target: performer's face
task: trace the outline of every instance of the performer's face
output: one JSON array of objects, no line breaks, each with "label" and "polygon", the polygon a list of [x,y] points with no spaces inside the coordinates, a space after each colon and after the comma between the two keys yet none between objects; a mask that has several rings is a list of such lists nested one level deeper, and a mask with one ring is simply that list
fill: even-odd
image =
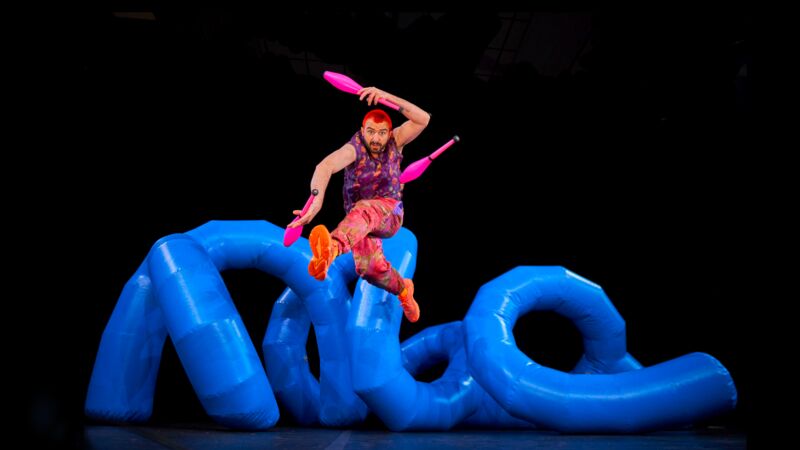
[{"label": "performer's face", "polygon": [[386,145],[391,135],[391,131],[387,123],[384,122],[376,124],[373,120],[368,119],[362,128],[362,133],[371,152],[378,153],[384,151]]}]

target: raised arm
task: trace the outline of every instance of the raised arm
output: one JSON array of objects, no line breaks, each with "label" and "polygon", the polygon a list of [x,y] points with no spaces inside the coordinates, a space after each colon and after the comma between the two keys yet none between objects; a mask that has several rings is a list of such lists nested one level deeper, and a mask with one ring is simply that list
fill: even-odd
[{"label": "raised arm", "polygon": [[[317,165],[311,180],[310,187],[312,191],[315,189],[319,192],[315,197],[306,214],[296,221],[287,225],[287,228],[292,228],[310,223],[311,221],[321,209],[324,200],[325,192],[329,183],[331,176],[353,163],[356,159],[356,152],[353,146],[347,143],[337,150],[331,153],[327,156]],[[296,210],[292,213],[296,215],[301,215],[301,210]]]},{"label": "raised arm", "polygon": [[406,100],[374,87],[366,87],[357,92],[361,100],[367,99],[368,105],[376,105],[379,99],[385,99],[394,103],[400,107],[398,111],[405,116],[408,120],[399,126],[394,128],[392,132],[400,152],[404,146],[415,139],[427,126],[430,120],[430,114],[412,103]]}]

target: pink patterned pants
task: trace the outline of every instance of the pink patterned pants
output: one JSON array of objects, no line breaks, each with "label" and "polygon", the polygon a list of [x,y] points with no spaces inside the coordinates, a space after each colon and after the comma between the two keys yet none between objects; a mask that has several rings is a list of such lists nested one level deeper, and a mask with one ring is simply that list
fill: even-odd
[{"label": "pink patterned pants", "polygon": [[402,276],[391,265],[384,256],[382,246],[382,238],[392,237],[400,229],[403,219],[403,212],[402,201],[386,198],[359,200],[331,234],[333,240],[338,246],[340,255],[352,251],[357,274],[370,283],[396,295],[400,293],[405,288]]}]

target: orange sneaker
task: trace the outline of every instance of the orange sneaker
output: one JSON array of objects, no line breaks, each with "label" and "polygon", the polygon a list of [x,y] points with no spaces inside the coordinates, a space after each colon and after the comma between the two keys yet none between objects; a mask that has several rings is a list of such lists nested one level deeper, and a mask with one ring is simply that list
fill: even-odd
[{"label": "orange sneaker", "polygon": [[313,256],[308,267],[309,274],[317,280],[322,281],[326,278],[327,272],[334,258],[332,247],[332,242],[330,233],[324,225],[318,225],[312,229],[309,238],[310,244]]},{"label": "orange sneaker", "polygon": [[413,296],[414,290],[414,285],[411,279],[405,278],[404,280],[405,288],[398,296],[406,318],[412,323],[418,321],[420,314],[420,310],[418,305]]}]

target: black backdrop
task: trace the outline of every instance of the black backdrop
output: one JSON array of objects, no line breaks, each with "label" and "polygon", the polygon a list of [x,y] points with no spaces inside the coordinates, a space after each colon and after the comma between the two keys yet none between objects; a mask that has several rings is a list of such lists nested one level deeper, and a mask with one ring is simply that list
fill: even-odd
[{"label": "black backdrop", "polygon": [[[246,13],[157,9],[140,19],[99,11],[73,13],[69,21],[54,23],[54,53],[43,61],[52,72],[52,106],[42,113],[50,123],[39,131],[49,153],[31,152],[26,162],[37,174],[20,188],[36,199],[22,205],[27,219],[15,224],[26,237],[10,244],[21,245],[26,314],[44,330],[26,338],[23,354],[31,428],[58,437],[83,425],[82,406],[101,334],[123,286],[158,237],[195,228],[210,220],[266,220],[282,226],[304,202],[315,163],[349,139],[368,107],[330,86],[320,77],[323,70],[344,71],[366,86],[374,85],[416,103],[434,115],[429,127],[406,151],[406,163],[416,160],[457,134],[463,139],[405,190],[406,223],[420,241],[415,286],[423,317],[417,324],[403,323],[401,339],[430,326],[463,318],[479,286],[519,265],[561,265],[601,285],[626,321],[629,351],[647,366],[694,351],[712,353],[731,371],[741,396],[737,412],[711,422],[745,428],[750,397],[746,347],[749,338],[743,288],[748,250],[736,237],[747,233],[740,219],[747,194],[741,180],[747,164],[736,155],[749,136],[750,104],[746,71],[749,58],[749,17],[737,12],[568,13],[556,12],[505,14],[491,11],[431,14],[318,11],[250,11]],[[570,323],[552,314],[534,314],[521,319],[514,331],[521,348],[540,363],[568,370],[581,354],[580,337]],[[223,274],[259,353],[272,303],[284,287],[267,275],[247,271]],[[169,342],[159,377],[153,422],[207,421]],[[341,173],[333,178],[325,208],[315,221],[333,227],[341,217]],[[501,39],[506,26],[522,26],[527,45]]]}]

